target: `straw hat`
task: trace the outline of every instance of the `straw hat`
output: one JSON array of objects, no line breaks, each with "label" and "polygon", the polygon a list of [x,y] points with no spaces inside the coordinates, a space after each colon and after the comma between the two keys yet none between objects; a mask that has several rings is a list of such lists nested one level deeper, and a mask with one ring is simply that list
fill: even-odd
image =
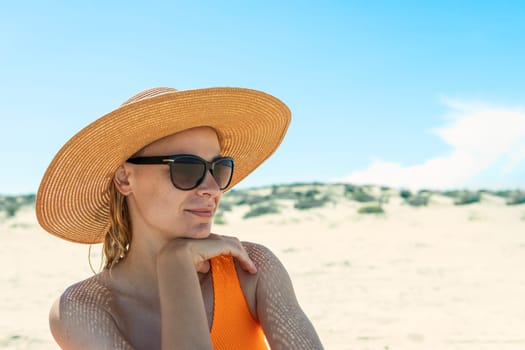
[{"label": "straw hat", "polygon": [[240,88],[211,88],[182,91],[170,88],[154,88],[135,95],[115,110],[94,121],[71,138],[58,152],[50,164],[41,182],[37,195],[36,212],[39,223],[48,232],[67,240],[82,243],[101,243],[109,227],[109,194],[108,189],[117,168],[141,148],[161,138],[193,127],[208,126],[216,130],[223,155],[235,157],[235,171],[229,189],[247,176],[274,152],[283,139],[290,121],[290,111],[282,101],[263,92]]}]

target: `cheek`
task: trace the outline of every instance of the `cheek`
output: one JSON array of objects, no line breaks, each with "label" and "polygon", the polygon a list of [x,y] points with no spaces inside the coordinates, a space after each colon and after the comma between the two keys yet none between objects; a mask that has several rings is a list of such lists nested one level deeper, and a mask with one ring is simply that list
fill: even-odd
[{"label": "cheek", "polygon": [[164,232],[171,232],[175,227],[180,226],[183,221],[182,199],[165,192],[157,191],[149,194],[147,198],[144,198],[143,202],[139,204],[140,215],[147,226],[157,231]]},{"label": "cheek", "polygon": [[154,174],[138,178],[137,185],[133,190],[137,205],[140,212],[144,219],[150,223],[160,225],[176,215],[180,211],[181,205],[184,200],[180,194],[176,192],[171,183],[167,174],[162,173],[160,174]]}]

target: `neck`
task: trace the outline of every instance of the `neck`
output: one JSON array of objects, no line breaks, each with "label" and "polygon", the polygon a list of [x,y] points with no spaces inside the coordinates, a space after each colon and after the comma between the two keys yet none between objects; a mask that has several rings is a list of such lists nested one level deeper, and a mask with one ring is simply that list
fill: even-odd
[{"label": "neck", "polygon": [[158,289],[158,283],[156,267],[156,262],[157,256],[163,244],[155,240],[144,240],[145,235],[139,235],[133,232],[133,239],[128,252],[124,258],[114,266],[110,273],[111,279],[117,289],[128,295],[134,295],[151,302],[158,299],[159,294]]},{"label": "neck", "polygon": [[[157,257],[160,251],[168,241],[153,238],[153,233],[143,234],[137,234],[137,232],[132,232],[133,239],[128,252],[125,257],[114,266],[109,274],[111,280],[111,284],[119,291],[126,295],[137,297],[153,305],[159,303],[159,293],[157,273]],[[199,280],[202,284],[209,274],[205,273],[198,273]]]}]

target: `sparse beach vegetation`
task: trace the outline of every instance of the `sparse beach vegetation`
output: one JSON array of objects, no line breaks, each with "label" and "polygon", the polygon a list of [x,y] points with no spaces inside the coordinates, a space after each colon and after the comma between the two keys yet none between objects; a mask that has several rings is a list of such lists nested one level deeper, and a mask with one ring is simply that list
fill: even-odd
[{"label": "sparse beach vegetation", "polygon": [[405,203],[411,206],[416,207],[427,206],[429,202],[430,197],[432,193],[430,191],[424,190],[417,192],[417,194],[413,194],[411,191],[407,190],[402,190],[399,192],[399,196],[403,199]]},{"label": "sparse beach vegetation", "polygon": [[233,204],[231,201],[221,201],[219,207],[219,211],[223,212],[227,212],[232,211],[234,205]]},{"label": "sparse beach vegetation", "polygon": [[369,193],[364,190],[365,189],[359,188],[361,189],[355,189],[353,190],[351,198],[356,201],[359,202],[363,203],[372,202],[378,201],[378,199]]},{"label": "sparse beach vegetation", "polygon": [[[412,191],[405,189],[396,190],[387,187],[371,186],[360,186],[349,184],[323,184],[315,181],[314,183],[299,183],[275,185],[257,188],[231,190],[225,193],[215,217],[215,224],[226,224],[225,213],[234,211],[239,207],[248,206],[247,211],[243,217],[247,218],[278,213],[284,208],[292,208],[299,211],[322,208],[329,204],[336,205],[347,202],[354,202],[368,204],[358,209],[359,213],[380,213],[385,211],[390,199],[395,197],[400,198],[402,203],[412,207],[426,207],[430,206],[432,196],[439,195],[450,197],[456,206],[467,205],[482,202],[485,194],[488,201],[490,196],[502,198],[501,203],[511,206],[525,205],[525,191],[516,189],[495,191],[487,190],[459,190],[437,191],[426,190]],[[35,194],[16,195],[0,195],[0,219],[7,220],[15,216],[22,207],[34,206]]]},{"label": "sparse beach vegetation", "polygon": [[244,214],[243,218],[246,219],[263,215],[272,214],[276,214],[280,212],[279,208],[276,202],[271,201],[264,204],[260,204],[252,207],[249,211]]},{"label": "sparse beach vegetation", "polygon": [[525,191],[515,190],[517,191],[510,191],[507,196],[506,199],[506,204],[509,205],[514,205],[525,204]]},{"label": "sparse beach vegetation", "polygon": [[405,189],[401,189],[403,190],[400,190],[399,194],[401,198],[405,200],[406,200],[413,196],[412,195],[411,191]]},{"label": "sparse beach vegetation", "polygon": [[479,203],[481,200],[481,192],[477,191],[478,192],[468,191],[459,191],[454,198],[454,204],[457,205],[466,205],[475,203]]},{"label": "sparse beach vegetation", "polygon": [[358,212],[360,214],[384,214],[384,209],[379,205],[369,205],[358,208]]},{"label": "sparse beach vegetation", "polygon": [[8,196],[4,196],[0,195],[0,211],[6,218],[10,218],[15,216],[18,211],[23,207],[28,206],[34,206],[36,196],[33,194],[26,194],[28,195]]},{"label": "sparse beach vegetation", "polygon": [[430,196],[428,195],[416,194],[418,195],[411,196],[410,198],[406,199],[406,203],[414,207],[427,206],[429,202]]},{"label": "sparse beach vegetation", "polygon": [[318,189],[312,189],[300,194],[297,199],[293,207],[300,210],[322,207],[327,203],[330,202],[330,196],[326,194],[322,194]]}]

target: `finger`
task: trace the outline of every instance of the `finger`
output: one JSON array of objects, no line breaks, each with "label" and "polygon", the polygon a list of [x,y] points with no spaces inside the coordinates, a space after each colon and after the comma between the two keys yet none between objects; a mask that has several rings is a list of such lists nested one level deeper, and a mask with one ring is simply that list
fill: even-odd
[{"label": "finger", "polygon": [[258,271],[254,263],[240,241],[236,238],[231,238],[231,243],[233,246],[233,250],[229,253],[233,256],[239,261],[241,268],[246,271],[254,274]]},{"label": "finger", "polygon": [[237,260],[238,260],[242,269],[250,273],[255,274],[257,273],[257,269],[253,261],[249,260],[248,261],[242,260],[238,258]]},{"label": "finger", "polygon": [[256,273],[257,269],[254,263],[251,259],[238,238],[234,237],[212,234],[205,239],[193,240],[195,239],[187,239],[193,252],[194,260],[197,270],[199,270],[202,263],[216,256],[223,255],[231,255],[239,261],[241,268],[246,271],[252,273]]},{"label": "finger", "polygon": [[204,274],[208,273],[210,269],[210,265],[209,260],[205,260],[205,261],[200,262],[196,264],[196,268],[197,272],[199,272]]}]

